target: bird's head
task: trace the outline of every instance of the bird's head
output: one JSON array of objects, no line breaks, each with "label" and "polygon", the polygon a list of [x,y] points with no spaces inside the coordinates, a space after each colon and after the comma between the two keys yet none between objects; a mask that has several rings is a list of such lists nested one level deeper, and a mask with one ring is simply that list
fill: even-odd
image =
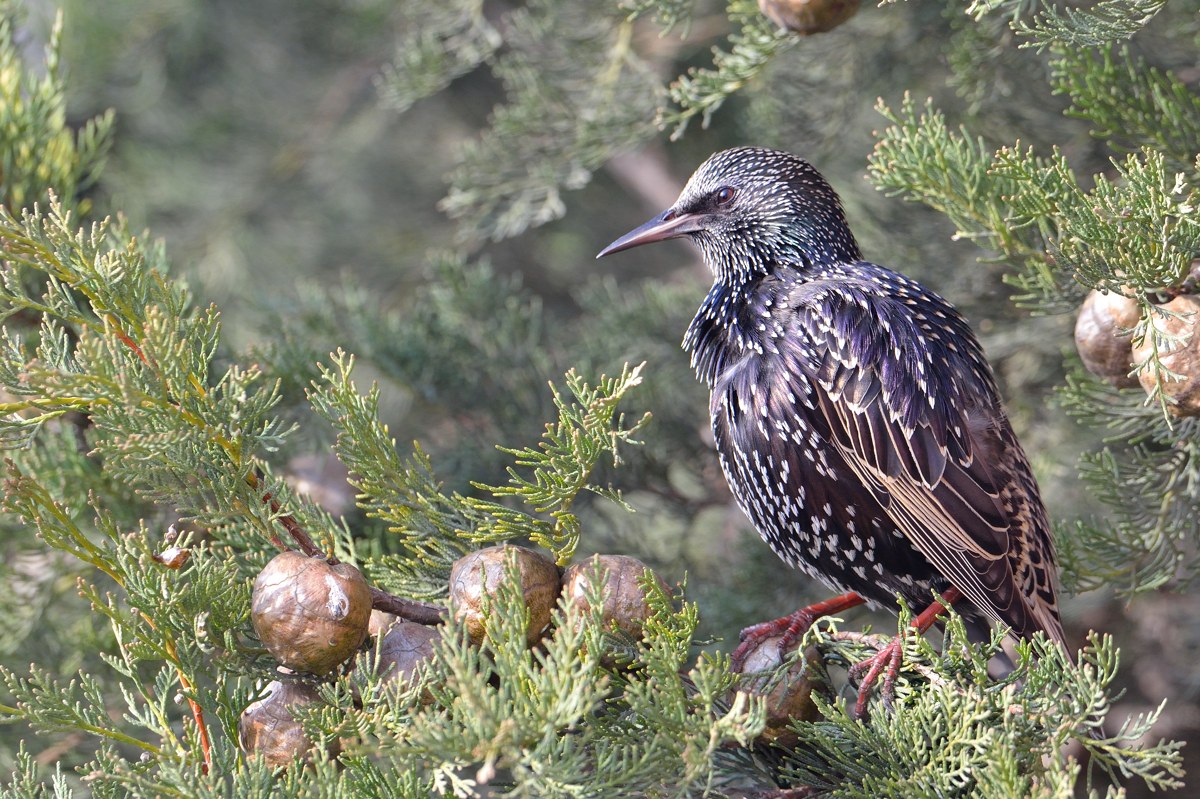
[{"label": "bird's head", "polygon": [[741,147],[718,152],[705,161],[690,178],[676,202],[670,208],[607,246],[597,258],[644,244],[685,236],[698,246],[717,279],[723,281],[770,272],[776,265],[785,264],[800,268],[813,263],[855,262],[861,257],[838,198],[829,184],[807,161],[788,153],[762,148]]}]

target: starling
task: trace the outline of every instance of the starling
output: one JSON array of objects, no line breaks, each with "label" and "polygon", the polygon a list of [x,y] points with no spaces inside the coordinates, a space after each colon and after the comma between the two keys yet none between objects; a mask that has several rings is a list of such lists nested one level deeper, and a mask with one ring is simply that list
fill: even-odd
[{"label": "starling", "polygon": [[[953,603],[977,637],[999,622],[1026,639],[1039,631],[1064,645],[1056,598],[1056,564],[1048,521],[1032,470],[1003,409],[991,369],[968,323],[946,299],[895,271],[863,260],[835,191],[808,162],[786,152],[746,147],[717,152],[698,168],[672,207],[603,249],[599,257],[651,242],[686,236],[698,246],[715,279],[682,342],[700,379],[711,387],[710,415],[721,465],[737,502],[778,557],[841,593],[840,597],[743,631],[735,662],[756,642],[782,631],[789,643],[817,617],[862,603],[896,609],[897,595],[916,608],[930,608],[918,617],[922,633],[943,609],[934,593]],[[899,640],[851,671],[862,678],[857,710],[864,712],[867,691],[886,666],[885,697],[888,701],[900,659]]]}]

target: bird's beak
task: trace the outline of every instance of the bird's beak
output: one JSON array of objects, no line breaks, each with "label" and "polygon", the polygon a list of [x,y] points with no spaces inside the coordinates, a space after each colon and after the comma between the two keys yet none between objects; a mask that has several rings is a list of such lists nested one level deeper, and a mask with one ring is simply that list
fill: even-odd
[{"label": "bird's beak", "polygon": [[595,257],[599,258],[645,244],[656,242],[678,237],[700,229],[699,217],[695,214],[677,212],[669,209],[609,244]]}]

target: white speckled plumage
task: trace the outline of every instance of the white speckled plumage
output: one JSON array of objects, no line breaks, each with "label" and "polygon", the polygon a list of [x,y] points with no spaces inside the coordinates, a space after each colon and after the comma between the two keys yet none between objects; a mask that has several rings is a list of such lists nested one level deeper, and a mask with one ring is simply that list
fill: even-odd
[{"label": "white speckled plumage", "polygon": [[721,463],[737,501],[764,539],[783,560],[840,591],[855,591],[874,604],[893,607],[897,593],[918,608],[929,604],[930,592],[956,588],[965,596],[964,616],[1004,623],[1024,637],[1040,630],[1062,644],[1055,585],[1055,560],[1049,526],[1032,471],[1003,410],[989,365],[970,327],[949,303],[914,280],[862,259],[835,192],[811,165],[794,155],[760,148],[737,148],[715,154],[695,172],[670,210],[609,247],[604,253],[684,234],[698,246],[715,280],[683,339],[699,378],[711,386],[711,416]]}]

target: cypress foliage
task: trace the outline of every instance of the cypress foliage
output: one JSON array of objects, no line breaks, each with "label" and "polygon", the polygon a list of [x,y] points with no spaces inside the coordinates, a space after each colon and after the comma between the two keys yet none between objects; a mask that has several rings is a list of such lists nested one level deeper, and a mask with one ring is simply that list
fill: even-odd
[{"label": "cypress foliage", "polygon": [[[17,9],[0,6],[0,321],[0,441],[5,453],[0,528],[7,550],[0,607],[0,650],[32,664],[0,666],[0,711],[22,742],[30,731],[67,742],[66,768],[47,769],[20,743],[1,796],[393,797],[464,796],[1038,797],[1123,796],[1122,783],[1158,789],[1182,787],[1181,744],[1155,738],[1158,711],[1117,719],[1118,650],[1110,637],[1093,634],[1074,662],[1045,641],[1017,644],[1011,675],[988,677],[1002,637],[974,646],[952,613],[942,641],[908,635],[894,712],[874,703],[866,721],[848,716],[843,672],[889,639],[826,619],[810,630],[780,675],[804,653],[818,720],[792,722],[795,744],[765,745],[765,701],[744,688],[717,647],[699,637],[701,608],[681,583],[668,592],[646,575],[650,614],[640,641],[603,626],[598,612],[560,601],[542,644],[525,646],[526,607],[511,558],[479,646],[445,608],[451,563],[486,544],[519,541],[544,550],[562,565],[622,534],[651,538],[662,515],[627,516],[647,493],[678,518],[724,505],[674,464],[701,459],[702,398],[679,359],[634,366],[681,331],[689,309],[683,288],[590,282],[573,299],[596,313],[565,337],[548,331],[548,314],[532,291],[494,271],[479,250],[563,216],[565,192],[580,189],[611,158],[660,134],[687,138],[738,102],[765,138],[814,124],[821,108],[851,114],[835,97],[815,99],[808,120],[784,97],[815,96],[823,80],[788,78],[810,41],[776,29],[746,0],[731,0],[715,28],[677,0],[626,0],[617,6],[539,2],[486,14],[482,2],[405,2],[396,59],[377,76],[382,101],[409,115],[472,71],[489,71],[506,95],[451,177],[442,209],[459,224],[458,250],[429,257],[432,279],[403,314],[389,314],[366,290],[310,284],[253,353],[235,353],[223,342],[221,316],[171,273],[165,251],[118,217],[95,221],[84,191],[98,178],[111,137],[112,116],[67,126],[57,26],[43,63],[29,64],[14,39]],[[1125,595],[1190,584],[1196,569],[1196,421],[1173,417],[1165,384],[1177,379],[1156,354],[1173,343],[1152,327],[1162,294],[1184,286],[1199,248],[1200,106],[1186,80],[1147,63],[1133,46],[1156,17],[1171,13],[1162,0],[1106,0],[1082,10],[1026,0],[948,3],[959,108],[904,98],[877,104],[884,119],[867,167],[874,188],[930,206],[1004,274],[1022,307],[1042,315],[1073,311],[1090,288],[1118,292],[1138,303],[1154,389],[1114,389],[1072,364],[1059,393],[1062,410],[1106,431],[1104,443],[1080,455],[1079,472],[1100,510],[1059,524],[1064,581],[1074,591],[1113,586]],[[278,773],[238,749],[238,717],[277,675],[249,620],[251,581],[280,546],[355,563],[376,589],[376,605],[443,622],[431,659],[406,683],[377,675],[378,641],[317,687],[320,701],[294,714],[318,754]],[[1075,165],[1068,149],[997,140],[949,120],[989,107],[987,71],[1037,73],[1112,160]],[[420,443],[398,447],[381,411],[384,389],[355,382],[362,364],[431,405],[446,405],[506,446],[480,448],[475,435],[455,434],[447,473]],[[357,511],[335,516],[285,480],[287,447],[297,439],[329,439],[356,495]],[[1019,44],[975,59],[1001,35]],[[861,13],[902,15],[911,9],[890,3]],[[693,34],[714,48],[698,67]]]}]

